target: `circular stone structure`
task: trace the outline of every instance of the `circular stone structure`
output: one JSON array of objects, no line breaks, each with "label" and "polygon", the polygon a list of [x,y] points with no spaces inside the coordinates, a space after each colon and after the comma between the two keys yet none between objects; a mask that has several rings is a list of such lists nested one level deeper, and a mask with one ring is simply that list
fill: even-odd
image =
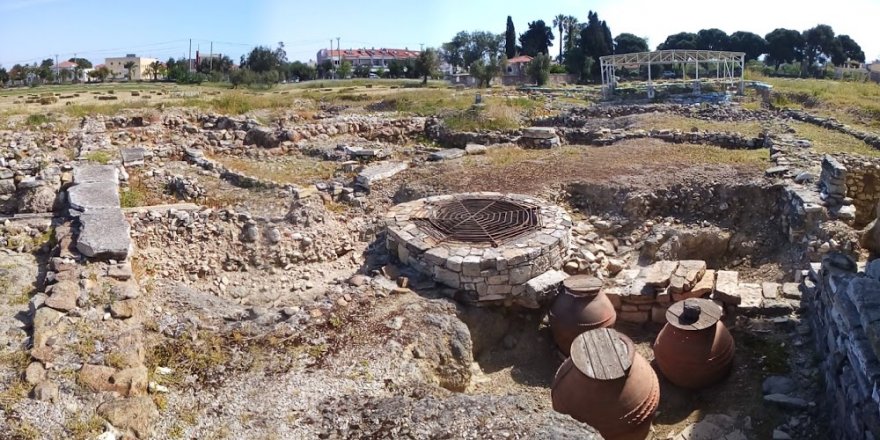
[{"label": "circular stone structure", "polygon": [[523,195],[481,192],[429,197],[397,205],[386,214],[386,248],[401,261],[443,285],[470,293],[480,302],[492,301],[538,308],[546,293],[541,286],[549,287],[560,281],[565,275],[548,272],[560,269],[570,241],[571,218],[562,208],[532,197]]}]

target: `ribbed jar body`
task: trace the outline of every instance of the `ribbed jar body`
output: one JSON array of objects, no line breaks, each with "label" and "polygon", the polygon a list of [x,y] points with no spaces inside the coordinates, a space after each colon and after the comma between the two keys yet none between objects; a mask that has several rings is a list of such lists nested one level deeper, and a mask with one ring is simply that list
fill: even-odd
[{"label": "ribbed jar body", "polygon": [[656,361],[661,372],[670,382],[683,388],[696,389],[711,385],[721,380],[730,372],[734,358],[735,346],[733,339],[723,322],[719,321],[715,324],[702,330],[684,330],[667,323],[657,337],[653,349]]},{"label": "ribbed jar body", "polygon": [[552,387],[551,396],[554,410],[568,415],[595,428],[607,440],[644,440],[649,433],[651,424],[659,404],[660,394],[658,378],[646,359],[636,353],[631,368],[626,376],[616,380],[596,380],[582,373],[574,364],[570,357],[558,369]]},{"label": "ribbed jar body", "polygon": [[610,328],[616,323],[616,312],[611,302],[603,292],[598,292],[594,294],[580,295],[564,290],[554,301],[549,312],[550,325],[556,344],[565,355],[569,355],[570,346],[576,337],[584,332],[598,328]]}]

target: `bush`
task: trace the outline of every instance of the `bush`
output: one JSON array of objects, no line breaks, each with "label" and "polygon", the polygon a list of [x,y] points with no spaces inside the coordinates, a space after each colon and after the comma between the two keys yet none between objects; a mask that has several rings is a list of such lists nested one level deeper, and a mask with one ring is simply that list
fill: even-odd
[{"label": "bush", "polygon": [[552,74],[564,74],[568,73],[566,68],[565,65],[561,64],[554,64],[550,66],[550,71],[548,71]]},{"label": "bush", "polygon": [[540,53],[527,65],[527,71],[529,78],[539,86],[545,85],[549,81],[550,64],[550,60],[548,56]]}]

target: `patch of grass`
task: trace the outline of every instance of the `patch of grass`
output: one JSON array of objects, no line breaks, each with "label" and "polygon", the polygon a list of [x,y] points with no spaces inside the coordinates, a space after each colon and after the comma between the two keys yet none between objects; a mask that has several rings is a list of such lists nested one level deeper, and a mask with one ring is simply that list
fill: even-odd
[{"label": "patch of grass", "polygon": [[29,422],[22,420],[17,420],[11,419],[9,422],[9,430],[7,433],[10,437],[8,438],[15,440],[36,440],[42,438],[42,434],[39,429]]},{"label": "patch of grass", "polygon": [[334,177],[338,169],[338,165],[332,162],[318,160],[306,157],[290,157],[280,158],[276,161],[270,162],[238,156],[222,156],[213,158],[229,168],[244,173],[250,176],[257,176],[261,179],[267,179],[277,183],[303,185],[309,184],[323,180],[328,180]]},{"label": "patch of grass", "polygon": [[94,415],[87,419],[83,419],[75,415],[71,418],[69,418],[65,421],[64,428],[70,439],[83,440],[92,439],[103,432],[104,428],[104,422],[102,418],[96,415]]},{"label": "patch of grass", "polygon": [[112,160],[112,156],[108,152],[102,151],[95,151],[85,156],[85,159],[104,165],[108,163]]},{"label": "patch of grass", "polygon": [[457,131],[469,131],[492,130],[505,131],[518,129],[520,126],[520,116],[517,110],[513,107],[491,104],[481,109],[473,109],[457,112],[443,119],[445,124],[449,129]]},{"label": "patch of grass", "polygon": [[859,139],[837,131],[807,123],[799,122],[791,122],[790,124],[796,131],[798,136],[802,137],[809,140],[813,143],[813,150],[819,153],[846,153],[859,154],[874,157],[880,157],[880,152]]},{"label": "patch of grass", "polygon": [[125,109],[130,109],[153,108],[154,106],[147,102],[134,101],[136,102],[120,102],[109,104],[76,104],[63,107],[65,112],[70,116],[76,118],[98,115],[113,115]]},{"label": "patch of grass", "polygon": [[33,127],[48,123],[53,120],[47,115],[43,114],[30,114],[26,119],[25,124]]},{"label": "patch of grass", "polygon": [[772,374],[778,374],[783,375],[790,372],[790,367],[788,361],[790,355],[787,347],[781,343],[765,336],[756,335],[748,333],[742,333],[737,335],[738,337],[737,342],[742,343],[745,348],[750,351],[756,356],[763,366],[765,371]]},{"label": "patch of grass", "polygon": [[27,397],[30,389],[30,386],[22,380],[17,379],[6,385],[6,389],[0,390],[0,410],[8,414],[12,412],[16,404]]},{"label": "patch of grass", "polygon": [[128,188],[123,190],[119,192],[120,200],[120,204],[122,208],[131,208],[135,207],[142,206],[143,202],[145,198],[143,194],[136,189],[132,188]]},{"label": "patch of grass", "polygon": [[152,347],[147,357],[148,366],[153,370],[158,366],[173,368],[174,373],[166,378],[168,382],[176,385],[181,384],[184,378],[189,375],[195,375],[204,381],[209,379],[218,372],[218,368],[223,366],[229,362],[232,348],[225,337],[209,332],[201,331],[194,340],[186,337],[167,341]]},{"label": "patch of grass", "polygon": [[746,135],[756,135],[762,131],[762,127],[760,122],[754,121],[741,122],[725,121],[709,121],[670,114],[645,114],[635,116],[633,120],[637,121],[633,128],[639,128],[647,130],[656,129],[675,129],[688,132],[695,128],[699,130],[711,132],[734,132]]}]

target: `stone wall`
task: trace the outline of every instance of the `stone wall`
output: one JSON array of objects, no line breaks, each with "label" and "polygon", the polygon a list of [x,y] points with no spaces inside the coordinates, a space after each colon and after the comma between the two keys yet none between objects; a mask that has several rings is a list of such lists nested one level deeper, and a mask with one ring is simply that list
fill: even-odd
[{"label": "stone wall", "polygon": [[386,249],[401,262],[439,283],[454,289],[468,292],[475,301],[511,304],[537,309],[547,298],[545,287],[552,288],[566,275],[560,271],[570,243],[571,218],[563,209],[550,205],[541,205],[538,214],[541,219],[540,229],[495,246],[485,243],[468,243],[439,240],[421,226],[426,211],[433,204],[442,203],[455,197],[501,198],[535,204],[539,201],[526,196],[494,193],[471,193],[455,196],[436,196],[397,205],[386,213]]},{"label": "stone wall", "polygon": [[873,133],[862,131],[840,122],[833,118],[825,118],[813,115],[802,111],[788,110],[785,115],[799,121],[805,122],[847,134],[863,141],[872,147],[880,149],[880,135]]},{"label": "stone wall", "polygon": [[848,171],[846,175],[846,186],[848,190],[848,195],[856,209],[855,226],[860,227],[868,224],[876,218],[876,208],[880,199],[880,160],[861,157],[859,158],[846,158],[840,159]]},{"label": "stone wall", "polygon": [[804,293],[804,301],[809,307],[809,319],[814,333],[819,362],[820,376],[824,383],[826,401],[820,404],[829,417],[835,439],[871,439],[880,437],[880,350],[880,274],[880,264],[876,260],[868,266],[867,273],[857,273],[856,264],[851,260],[839,254],[831,254],[821,262],[813,265],[808,279],[801,286]]}]

